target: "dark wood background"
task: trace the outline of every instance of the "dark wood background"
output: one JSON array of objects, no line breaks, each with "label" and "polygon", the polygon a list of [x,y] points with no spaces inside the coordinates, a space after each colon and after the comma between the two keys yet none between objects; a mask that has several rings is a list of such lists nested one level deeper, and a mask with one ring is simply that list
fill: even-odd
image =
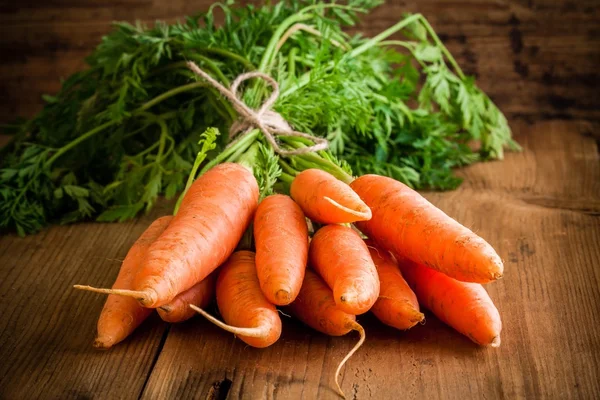
[{"label": "dark wood background", "polygon": [[[516,118],[534,120],[554,118],[600,120],[600,98],[598,92],[600,80],[600,2],[596,0],[408,0],[404,1],[389,1],[367,18],[361,30],[370,35],[380,31],[398,20],[403,12],[422,12],[440,34],[466,72],[476,75],[481,86],[505,112]],[[32,0],[10,1],[2,0],[0,8],[0,122],[5,122],[17,115],[28,116],[40,108],[40,94],[55,92],[59,87],[59,79],[85,67],[83,59],[98,43],[102,35],[108,31],[112,20],[141,20],[152,22],[157,19],[171,20],[207,7],[212,2],[205,0]]]},{"label": "dark wood background", "polygon": [[[367,315],[359,318],[367,329],[367,342],[342,371],[341,385],[351,399],[431,399],[598,398],[600,394],[600,162],[597,139],[599,126],[600,4],[595,0],[409,0],[389,2],[371,15],[360,29],[369,35],[378,32],[398,20],[404,11],[421,12],[430,20],[466,71],[477,76],[480,85],[506,113],[524,152],[507,154],[505,161],[474,165],[460,172],[467,180],[457,191],[425,194],[434,204],[490,241],[506,263],[506,278],[486,287],[500,310],[504,325],[500,349],[481,349],[427,314],[427,323],[404,333],[387,327]],[[126,341],[105,353],[91,349],[96,320],[105,298],[69,289],[74,282],[110,286],[130,245],[155,216],[168,213],[171,205],[163,202],[149,215],[125,224],[89,223],[50,228],[24,239],[9,235],[0,238],[0,399],[163,399],[262,399],[335,398],[332,375],[337,363],[356,341],[355,335],[330,339],[284,317],[283,338],[268,349],[253,349],[199,318],[171,327],[153,317]],[[209,5],[207,0],[59,0],[0,2],[0,124],[19,116],[30,116],[41,108],[40,94],[56,92],[60,78],[85,67],[83,60],[115,20],[171,20]]]}]

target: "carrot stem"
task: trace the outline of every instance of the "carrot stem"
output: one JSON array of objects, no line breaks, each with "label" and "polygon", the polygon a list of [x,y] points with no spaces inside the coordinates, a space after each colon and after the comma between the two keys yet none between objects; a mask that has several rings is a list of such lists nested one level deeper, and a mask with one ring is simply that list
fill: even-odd
[{"label": "carrot stem", "polygon": [[229,51],[219,48],[201,48],[196,50],[205,53],[214,54],[218,55],[237,61],[242,64],[249,71],[253,71],[257,68],[247,59],[239,55]]},{"label": "carrot stem", "polygon": [[233,327],[235,326],[228,325],[209,314],[200,308],[194,305],[190,304],[190,308],[191,308],[203,316],[211,322],[221,328],[227,331],[238,335],[250,337],[258,337],[260,338],[268,336],[268,327],[264,326],[251,328]]},{"label": "carrot stem", "polygon": [[235,141],[227,148],[222,152],[203,167],[198,175],[202,175],[216,165],[224,161],[237,151],[241,147],[249,146],[249,144],[253,143],[260,133],[260,130],[256,129],[242,137],[236,141]]},{"label": "carrot stem", "polygon": [[284,172],[279,176],[279,179],[290,186],[294,179],[294,176],[288,174]]},{"label": "carrot stem", "polygon": [[281,158],[279,160],[279,164],[283,171],[285,173],[290,176],[295,177],[298,173],[292,166]]}]

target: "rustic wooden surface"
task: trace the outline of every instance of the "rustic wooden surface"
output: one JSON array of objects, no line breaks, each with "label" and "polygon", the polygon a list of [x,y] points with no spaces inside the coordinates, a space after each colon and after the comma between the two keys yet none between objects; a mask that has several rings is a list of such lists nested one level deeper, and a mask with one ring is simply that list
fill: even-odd
[{"label": "rustic wooden surface", "polygon": [[[467,182],[454,192],[427,194],[431,201],[490,241],[505,261],[505,279],[486,287],[499,308],[505,325],[500,349],[481,349],[428,315],[427,323],[405,333],[386,327],[368,315],[358,319],[366,325],[368,341],[343,370],[342,386],[350,398],[389,399],[402,394],[403,398],[450,399],[481,398],[591,398],[600,392],[600,223],[600,161],[594,139],[581,134],[588,128],[586,123],[552,121],[532,124],[514,123],[515,132],[525,152],[508,154],[505,161],[477,165],[463,170]],[[252,349],[200,318],[169,328],[155,317],[143,325],[129,340],[109,351],[100,353],[91,348],[96,319],[104,300],[102,296],[70,290],[73,283],[93,283],[106,286],[112,283],[128,247],[155,216],[168,212],[169,204],[163,204],[152,215],[127,224],[83,224],[49,229],[25,239],[9,236],[0,239],[0,307],[3,317],[0,322],[0,397],[10,399],[33,398],[169,398],[292,399],[335,398],[332,375],[337,363],[354,343],[357,337],[328,338],[284,317],[284,332],[281,340],[268,349]]]},{"label": "rustic wooden surface", "polygon": [[[407,332],[394,331],[367,315],[359,318],[366,326],[368,341],[342,370],[342,386],[349,398],[364,399],[421,398],[430,399],[597,398],[600,393],[600,163],[598,151],[598,63],[600,59],[600,23],[594,13],[600,10],[597,1],[510,0],[486,1],[424,0],[391,3],[378,11],[363,28],[370,34],[388,25],[405,10],[419,11],[428,16],[467,71],[477,74],[481,85],[508,114],[523,152],[507,154],[505,161],[474,165],[461,171],[467,182],[454,192],[426,194],[432,202],[491,242],[506,263],[505,279],[486,287],[503,317],[502,346],[498,349],[481,349],[428,314],[427,323]],[[104,302],[102,296],[70,290],[74,282],[110,286],[129,246],[155,216],[167,213],[171,204],[161,204],[153,214],[125,224],[82,224],[52,228],[25,239],[9,236],[0,237],[0,399],[159,399],[260,399],[337,398],[332,390],[335,365],[353,345],[357,337],[328,338],[284,317],[284,332],[280,341],[266,350],[252,349],[201,319],[169,327],[153,316],[130,339],[106,353],[91,349],[97,316]],[[173,18],[203,6],[207,1],[89,0],[82,2],[50,0],[43,3],[27,0],[0,6],[0,123],[19,114],[30,115],[40,107],[39,94],[56,91],[58,78],[83,67],[82,58],[108,28],[109,20]]]}]

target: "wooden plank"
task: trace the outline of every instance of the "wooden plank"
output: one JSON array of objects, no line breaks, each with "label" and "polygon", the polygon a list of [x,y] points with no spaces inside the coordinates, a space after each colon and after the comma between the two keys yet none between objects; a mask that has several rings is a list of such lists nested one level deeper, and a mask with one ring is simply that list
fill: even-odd
[{"label": "wooden plank", "polygon": [[[432,0],[390,2],[373,12],[360,28],[370,36],[390,26],[406,12],[422,12],[446,42],[466,72],[477,75],[479,84],[506,113],[529,118],[576,118],[600,120],[600,96],[595,88],[600,82],[600,76],[596,67],[600,59],[600,7],[597,1],[518,1],[493,2],[485,0]],[[0,121],[5,122],[17,115],[30,116],[41,108],[41,94],[57,92],[60,79],[83,67],[82,59],[99,43],[101,35],[109,31],[111,21],[140,19],[151,22],[157,19],[171,20],[206,8],[212,1],[187,2],[179,0],[167,2],[152,2],[145,0],[109,1],[88,0],[84,2],[47,2],[42,6],[32,3],[8,5],[0,17],[0,51],[3,55],[0,84]]]},{"label": "wooden plank", "polygon": [[[429,315],[426,324],[404,333],[384,326],[369,316],[358,317],[367,330],[367,342],[343,370],[342,386],[349,398],[395,398],[400,392],[404,398],[456,399],[473,398],[588,398],[600,392],[600,336],[597,327],[600,322],[600,270],[594,267],[600,262],[599,185],[599,158],[593,139],[580,136],[578,124],[558,122],[534,125],[518,124],[517,130],[525,148],[525,152],[508,154],[504,163],[478,164],[463,171],[468,181],[455,192],[426,194],[432,202],[491,242],[505,261],[505,279],[486,287],[500,309],[504,325],[500,349],[479,348]],[[227,398],[256,399],[287,398],[335,398],[332,375],[337,363],[356,341],[356,334],[340,338],[327,338],[283,317],[284,331],[281,340],[267,349],[253,349],[200,319],[172,328],[143,394],[146,399],[160,398],[197,399],[212,398],[218,385],[229,387]],[[524,196],[542,196],[570,203],[577,197],[588,202],[593,212],[536,204],[523,200]]]},{"label": "wooden plank", "polygon": [[[341,373],[343,388],[351,398],[443,398],[593,398],[600,390],[600,312],[600,243],[600,173],[597,141],[599,105],[600,18],[598,1],[514,0],[503,1],[471,0],[408,0],[389,3],[372,14],[360,28],[370,36],[396,22],[404,11],[420,12],[427,16],[467,73],[476,74],[480,85],[506,113],[531,121],[555,117],[593,120],[593,124],[583,121],[512,124],[516,135],[527,151],[507,155],[506,161],[474,165],[461,172],[467,182],[456,192],[425,194],[436,204],[489,240],[506,262],[506,278],[487,287],[498,305],[505,325],[501,349],[479,349],[428,314],[428,323],[405,333],[388,328],[368,316],[359,317],[367,329],[368,341]],[[74,282],[109,286],[117,273],[118,261],[154,216],[169,212],[165,203],[151,215],[129,224],[86,224],[52,228],[25,239],[10,236],[0,237],[0,312],[0,398],[168,398],[335,398],[332,375],[337,363],[354,344],[356,335],[330,339],[284,317],[284,335],[276,345],[264,350],[252,349],[199,318],[169,329],[153,317],[128,340],[109,352],[96,352],[90,347],[103,297],[69,290]],[[205,8],[211,1],[90,0],[80,1],[49,0],[42,5],[27,0],[0,6],[0,51],[4,56],[0,71],[0,122],[7,122],[16,115],[31,115],[41,107],[40,94],[57,91],[60,78],[84,67],[83,58],[109,29],[111,20],[172,19]]]},{"label": "wooden plank", "polygon": [[141,218],[136,222],[121,224],[97,224],[91,223],[51,228],[33,236],[21,238],[12,235],[0,237],[0,309],[2,313],[0,326],[0,399],[58,398],[136,398],[141,391],[158,352],[166,325],[154,315],[127,341],[106,352],[97,351],[92,348],[97,319],[105,300],[103,296],[74,290],[71,286],[77,282],[109,287],[117,276],[120,263],[130,246],[156,216],[168,212],[165,206],[156,209],[151,216]]},{"label": "wooden plank", "polygon": [[[506,279],[487,287],[500,308],[505,327],[501,349],[479,349],[428,314],[428,323],[404,334],[386,327],[368,316],[359,318],[367,326],[368,342],[343,370],[343,389],[355,398],[387,398],[401,392],[412,398],[467,398],[538,397],[584,398],[598,392],[600,339],[597,333],[600,273],[595,267],[600,259],[597,238],[600,234],[597,212],[599,161],[593,138],[579,135],[585,124],[559,122],[514,126],[526,151],[508,154],[505,163],[478,164],[463,171],[468,181],[456,192],[426,194],[429,198],[454,217],[476,230],[494,245],[506,262]],[[54,228],[23,240],[11,236],[0,238],[0,270],[5,278],[0,285],[0,304],[4,317],[0,323],[0,391],[6,398],[59,397],[138,398],[159,347],[164,325],[151,321],[120,346],[106,353],[93,352],[89,345],[103,300],[100,296],[69,291],[71,283],[82,282],[109,285],[117,273],[112,259],[120,257],[152,218],[147,216],[136,223],[120,225],[86,224]],[[201,319],[172,327],[144,391],[144,398],[204,398],[228,391],[231,398],[334,398],[332,374],[338,361],[353,344],[357,337],[329,338],[313,332],[285,318],[283,339],[268,350],[251,349]],[[571,205],[589,203],[592,211],[533,204],[521,200],[524,194],[544,195]],[[165,214],[169,207],[164,204],[154,215]]]},{"label": "wooden plank", "polygon": [[462,169],[459,173],[466,181],[460,190],[492,191],[504,195],[508,194],[513,197],[524,202],[552,208],[562,208],[573,209],[596,214],[600,211],[600,168],[598,168],[598,146],[590,132],[595,127],[585,122],[555,121],[530,124],[519,121],[511,124],[515,134],[515,138],[525,150],[519,153],[507,153],[505,162],[501,161],[487,162]]}]

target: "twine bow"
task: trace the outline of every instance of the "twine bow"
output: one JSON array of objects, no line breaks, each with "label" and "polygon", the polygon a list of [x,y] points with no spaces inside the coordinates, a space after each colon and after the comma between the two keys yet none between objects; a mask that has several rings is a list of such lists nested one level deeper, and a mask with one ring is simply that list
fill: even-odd
[{"label": "twine bow", "polygon": [[[236,78],[229,89],[222,85],[201,69],[193,62],[188,62],[187,65],[189,69],[206,80],[225,97],[229,100],[242,119],[233,123],[229,133],[231,139],[241,132],[244,136],[255,127],[261,130],[264,136],[277,154],[284,156],[297,155],[326,149],[329,143],[326,139],[314,136],[306,133],[293,130],[281,115],[271,109],[279,95],[279,84],[270,76],[258,71],[243,73]],[[270,96],[257,111],[248,107],[238,96],[237,90],[242,82],[252,78],[260,78],[269,84],[273,88]],[[315,143],[314,145],[291,150],[280,148],[274,136],[293,136],[309,139]]]}]

